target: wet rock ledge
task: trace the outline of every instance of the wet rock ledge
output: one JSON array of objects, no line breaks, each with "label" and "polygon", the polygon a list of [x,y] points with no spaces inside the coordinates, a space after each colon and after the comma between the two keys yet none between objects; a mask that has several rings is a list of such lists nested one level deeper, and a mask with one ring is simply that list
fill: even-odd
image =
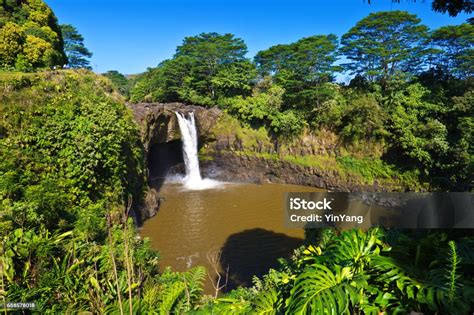
[{"label": "wet rock ledge", "polygon": [[153,144],[161,144],[170,142],[174,140],[180,140],[181,136],[175,112],[187,113],[194,112],[197,128],[199,135],[200,141],[206,141],[215,122],[222,112],[216,107],[210,108],[206,108],[199,106],[187,105],[180,103],[140,103],[136,104],[128,104],[128,107],[132,110],[134,117],[141,129],[142,140],[145,151],[148,152]]},{"label": "wet rock ledge", "polygon": [[208,141],[211,136],[211,130],[215,122],[221,113],[220,109],[214,108],[206,108],[199,106],[187,105],[180,103],[139,103],[137,104],[126,104],[132,111],[135,120],[140,128],[142,144],[144,148],[147,168],[146,178],[148,186],[147,192],[141,204],[136,206],[135,213],[136,222],[140,225],[147,219],[153,217],[157,212],[162,201],[159,192],[160,188],[163,183],[166,174],[171,168],[182,165],[181,146],[181,135],[177,119],[175,112],[186,113],[194,112],[199,140],[202,143]]}]

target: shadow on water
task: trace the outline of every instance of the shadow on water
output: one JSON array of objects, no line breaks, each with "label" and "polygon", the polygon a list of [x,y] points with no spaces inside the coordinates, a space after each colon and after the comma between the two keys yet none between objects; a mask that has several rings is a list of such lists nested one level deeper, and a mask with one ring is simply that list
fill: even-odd
[{"label": "shadow on water", "polygon": [[260,228],[255,228],[233,234],[228,237],[221,250],[222,251],[220,264],[222,270],[226,270],[229,266],[229,277],[227,287],[222,291],[227,292],[240,286],[248,286],[252,285],[252,278],[254,275],[260,277],[268,272],[269,268],[277,268],[279,265],[278,258],[290,258],[294,250],[303,244],[303,239],[293,237]]},{"label": "shadow on water", "polygon": [[149,172],[148,181],[149,186],[159,191],[163,184],[169,171],[175,166],[184,162],[183,158],[182,147],[182,142],[179,140],[175,140],[165,143],[156,144],[151,147],[148,156],[148,168]]}]

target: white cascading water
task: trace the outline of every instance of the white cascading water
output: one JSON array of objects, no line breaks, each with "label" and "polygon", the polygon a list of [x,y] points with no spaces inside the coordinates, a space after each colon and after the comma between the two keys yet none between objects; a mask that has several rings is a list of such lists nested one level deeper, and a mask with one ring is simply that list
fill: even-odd
[{"label": "white cascading water", "polygon": [[185,165],[186,176],[184,178],[183,183],[186,188],[192,190],[196,190],[212,188],[216,186],[218,182],[208,179],[202,179],[200,173],[198,155],[198,141],[194,115],[194,112],[189,113],[189,117],[187,119],[183,113],[175,112],[178,122],[182,138],[183,148],[183,157]]}]

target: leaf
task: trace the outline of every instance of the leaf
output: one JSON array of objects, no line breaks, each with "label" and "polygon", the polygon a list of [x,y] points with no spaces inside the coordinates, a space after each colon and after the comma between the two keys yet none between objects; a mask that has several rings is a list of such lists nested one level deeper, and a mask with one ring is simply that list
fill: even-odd
[{"label": "leaf", "polygon": [[266,315],[271,315],[276,314],[280,306],[281,301],[279,297],[278,293],[275,288],[273,288],[266,292],[262,292],[258,295],[256,299],[253,311],[255,314]]},{"label": "leaf", "polygon": [[95,289],[99,292],[101,291],[101,289],[98,281],[94,276],[90,276],[89,281]]},{"label": "leaf", "polygon": [[318,255],[318,256],[322,254],[322,251],[320,247],[316,247],[312,245],[310,245],[302,252],[307,255],[314,254]]},{"label": "leaf", "polygon": [[286,314],[337,314],[346,313],[349,305],[349,297],[353,295],[354,291],[349,289],[352,272],[346,269],[336,268],[336,272],[334,273],[324,265],[316,264],[307,268],[296,278],[294,287],[291,291],[290,297],[287,301],[288,308]]},{"label": "leaf", "polygon": [[183,282],[174,282],[165,289],[162,293],[161,302],[159,306],[159,313],[163,315],[167,315],[172,313],[173,307],[177,304],[180,297],[184,291],[186,286]]}]

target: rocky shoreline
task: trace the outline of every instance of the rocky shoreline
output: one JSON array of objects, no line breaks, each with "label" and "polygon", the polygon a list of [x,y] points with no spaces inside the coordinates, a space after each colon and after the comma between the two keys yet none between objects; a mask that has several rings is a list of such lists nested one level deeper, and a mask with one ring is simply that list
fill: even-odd
[{"label": "rocky shoreline", "polygon": [[211,160],[201,161],[201,168],[203,176],[224,181],[238,181],[258,183],[283,183],[308,186],[325,189],[332,191],[355,192],[378,192],[401,191],[399,186],[393,186],[381,185],[376,179],[372,185],[359,183],[354,179],[349,178],[341,179],[339,175],[333,171],[298,165],[286,161],[280,160],[266,159],[261,157],[242,154],[238,152],[225,150],[219,150],[214,153]]},{"label": "rocky shoreline", "polygon": [[[136,211],[136,220],[139,225],[156,214],[161,201],[159,190],[164,180],[164,176],[158,180],[152,174],[154,168],[166,163],[155,152],[172,152],[179,155],[181,151],[181,147],[175,148],[181,142],[181,136],[175,113],[176,111],[185,113],[194,112],[201,146],[206,150],[206,157],[201,160],[201,172],[204,177],[225,181],[263,183],[282,183],[309,186],[333,191],[356,192],[403,191],[409,189],[395,183],[385,182],[374,180],[371,184],[361,183],[361,179],[349,174],[340,175],[337,171],[326,169],[295,164],[280,158],[278,154],[290,154],[295,156],[316,155],[327,156],[337,154],[337,150],[334,146],[334,142],[327,136],[305,136],[297,143],[283,149],[278,144],[267,140],[263,142],[259,139],[252,138],[252,147],[243,145],[237,131],[228,126],[230,131],[224,134],[214,129],[223,113],[217,108],[208,108],[178,103],[163,104],[159,103],[145,103],[141,104],[128,104],[140,129],[143,147],[146,155],[148,189],[143,201]],[[184,171],[182,161],[173,157],[173,161],[163,173],[179,173]],[[273,158],[265,158],[265,154],[272,155]]]}]

